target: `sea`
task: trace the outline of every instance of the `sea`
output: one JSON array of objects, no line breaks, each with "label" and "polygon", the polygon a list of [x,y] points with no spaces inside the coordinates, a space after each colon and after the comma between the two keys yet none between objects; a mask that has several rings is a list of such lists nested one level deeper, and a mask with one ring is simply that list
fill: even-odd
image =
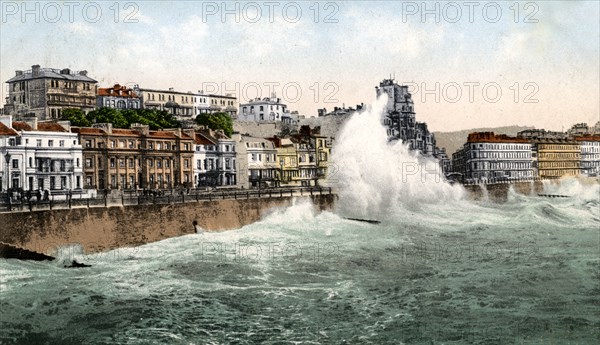
[{"label": "sea", "polygon": [[[400,143],[390,143],[380,120],[387,100],[381,97],[363,112],[352,116],[335,141],[328,181],[340,197],[333,210],[320,212],[307,200],[298,198],[291,207],[274,209],[259,222],[229,231],[194,234],[143,245],[90,254],[77,245],[60,248],[54,262],[34,262],[0,259],[0,344],[402,344],[597,344],[600,337],[600,185],[573,178],[544,184],[544,193],[569,196],[559,199],[509,192],[508,201],[470,200],[462,187],[445,182],[435,163],[415,154]],[[71,270],[62,267],[73,259],[93,266]],[[348,218],[376,220],[380,223],[357,221]]]}]

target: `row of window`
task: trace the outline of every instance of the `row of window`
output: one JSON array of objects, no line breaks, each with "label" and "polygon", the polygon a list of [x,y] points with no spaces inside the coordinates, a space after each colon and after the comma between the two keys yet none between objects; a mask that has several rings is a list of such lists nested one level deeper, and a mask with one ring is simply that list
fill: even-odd
[{"label": "row of window", "polygon": [[[197,169],[202,170],[207,170],[209,171],[216,170],[220,169],[219,159],[214,159],[206,158],[208,159],[201,160],[197,160],[197,164],[196,165]],[[225,169],[227,170],[231,170],[233,165],[234,168],[235,166],[235,159],[233,159],[225,158]]]},{"label": "row of window", "polygon": [[490,152],[482,151],[484,152],[478,151],[471,151],[471,158],[489,158],[512,159],[518,158],[527,159],[531,159],[531,151],[499,151],[501,152],[494,151]]},{"label": "row of window", "polygon": [[550,168],[579,168],[579,162],[570,162],[560,161],[558,162],[539,162],[539,166],[538,164],[539,169]]},{"label": "row of window", "polygon": [[[148,150],[158,150],[156,151],[164,150],[169,151],[176,150],[177,146],[175,143],[158,141],[146,141]],[[108,140],[108,148],[123,148],[136,149],[136,140]],[[85,140],[84,145],[85,148],[94,148],[94,140]],[[189,151],[191,147],[191,143],[184,143],[182,148],[186,151]],[[96,144],[98,148],[103,148],[105,143],[100,141]],[[141,146],[137,145],[138,150]]]}]

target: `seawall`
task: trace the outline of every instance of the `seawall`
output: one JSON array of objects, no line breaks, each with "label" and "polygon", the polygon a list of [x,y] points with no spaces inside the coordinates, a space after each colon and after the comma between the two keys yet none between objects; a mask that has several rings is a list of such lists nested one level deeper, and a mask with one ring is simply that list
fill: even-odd
[{"label": "seawall", "polygon": [[136,246],[173,237],[195,233],[195,224],[207,231],[219,231],[239,228],[257,221],[274,209],[292,205],[294,199],[310,199],[318,210],[332,209],[337,196],[333,194],[307,196],[216,200],[179,203],[127,206],[78,208],[27,212],[9,212],[0,214],[0,241],[29,250],[50,255],[54,254],[60,247],[71,244],[81,245],[85,253],[101,252],[121,247]]},{"label": "seawall", "polygon": [[536,195],[544,192],[544,187],[542,181],[533,181],[529,182],[520,182],[504,183],[481,185],[466,185],[464,186],[470,198],[476,200],[488,200],[498,202],[503,202],[507,200],[509,192],[511,188],[517,193],[525,195]]}]

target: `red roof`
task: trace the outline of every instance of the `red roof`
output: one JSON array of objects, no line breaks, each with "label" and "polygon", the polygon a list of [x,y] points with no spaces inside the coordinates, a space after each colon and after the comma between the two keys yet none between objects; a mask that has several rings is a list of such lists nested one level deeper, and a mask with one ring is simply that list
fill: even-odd
[{"label": "red roof", "polygon": [[108,88],[98,88],[97,92],[97,96],[109,96],[129,98],[134,98],[138,97],[136,93],[130,88],[125,87],[127,86],[122,86],[118,84],[116,84],[112,87]]},{"label": "red roof", "polygon": [[17,130],[18,131],[33,131],[33,129],[30,125],[25,122],[21,121],[13,121],[12,125],[13,129]]},{"label": "red roof", "polygon": [[68,132],[64,127],[59,124],[55,122],[39,122],[37,126],[37,130],[39,131],[52,132]]},{"label": "red roof", "polygon": [[471,143],[476,142],[501,143],[528,143],[528,140],[524,138],[512,137],[508,136],[504,134],[494,134],[494,132],[476,132],[468,134],[467,142]]},{"label": "red roof", "polygon": [[140,136],[139,132],[135,131],[137,130],[127,129],[119,129],[113,128],[112,131],[112,135],[121,136]]},{"label": "red roof", "polygon": [[215,145],[216,143],[211,140],[204,135],[200,133],[196,133],[195,140],[195,144],[200,145]]},{"label": "red roof", "polygon": [[577,141],[600,141],[600,135],[588,135],[584,136],[578,136],[574,138]]},{"label": "red roof", "polygon": [[73,133],[77,133],[83,135],[103,135],[104,131],[103,130],[98,128],[84,127],[72,127],[72,131]]},{"label": "red roof", "polygon": [[0,135],[18,135],[18,133],[16,131],[0,122]]}]

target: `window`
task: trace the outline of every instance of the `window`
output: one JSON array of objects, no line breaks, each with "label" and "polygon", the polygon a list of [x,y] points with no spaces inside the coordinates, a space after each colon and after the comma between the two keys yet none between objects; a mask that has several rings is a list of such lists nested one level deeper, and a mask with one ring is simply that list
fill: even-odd
[{"label": "window", "polygon": [[189,168],[189,161],[190,160],[186,159],[184,161],[184,168]]},{"label": "window", "polygon": [[53,147],[53,140],[48,140],[48,147]]},{"label": "window", "polygon": [[18,159],[13,159],[12,162],[12,168],[14,169],[18,169],[19,165],[19,163]]},{"label": "window", "polygon": [[85,167],[87,168],[91,168],[92,166],[92,159],[90,158],[86,158],[85,161]]},{"label": "window", "polygon": [[91,140],[86,140],[85,142],[85,146],[86,148],[90,148],[92,147],[92,143]]},{"label": "window", "polygon": [[115,167],[116,163],[116,159],[114,158],[110,158],[110,167],[113,168]]},{"label": "window", "polygon": [[29,157],[29,166],[30,168],[33,167],[33,161],[32,157]]},{"label": "window", "polygon": [[59,145],[60,147],[64,147],[65,143],[65,141],[64,140],[60,140],[59,143]]}]

